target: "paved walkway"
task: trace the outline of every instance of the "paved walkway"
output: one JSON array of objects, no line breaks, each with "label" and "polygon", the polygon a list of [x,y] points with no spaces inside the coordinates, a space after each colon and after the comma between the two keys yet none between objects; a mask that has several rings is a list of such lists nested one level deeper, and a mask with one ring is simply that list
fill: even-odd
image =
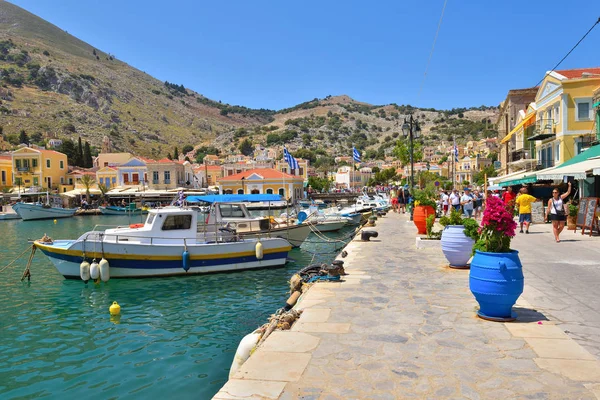
[{"label": "paved walkway", "polygon": [[[291,331],[275,332],[251,357],[214,398],[219,399],[257,398],[306,399],[400,399],[405,398],[536,399],[600,399],[600,363],[566,334],[559,322],[542,307],[532,307],[524,298],[518,304],[519,321],[507,324],[488,322],[475,317],[476,303],[468,287],[468,270],[448,269],[440,249],[416,250],[414,240],[416,230],[404,215],[392,214],[378,221],[379,238],[370,242],[353,241],[347,248],[346,269],[349,274],[342,283],[318,283],[306,293],[297,307],[306,310]],[[529,298],[541,302],[539,293],[528,287]],[[518,238],[519,243],[531,240],[533,244],[535,234],[525,239]],[[553,300],[550,293],[544,298],[552,306]],[[522,260],[527,267],[531,261],[525,256]]]}]

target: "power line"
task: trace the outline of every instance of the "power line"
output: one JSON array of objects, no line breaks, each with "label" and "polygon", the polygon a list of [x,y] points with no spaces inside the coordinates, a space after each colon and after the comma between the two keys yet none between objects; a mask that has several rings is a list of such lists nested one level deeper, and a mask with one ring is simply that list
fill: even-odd
[{"label": "power line", "polygon": [[563,62],[588,35],[600,22],[600,16],[598,19],[592,26],[585,34],[558,63],[548,72],[544,75],[544,77],[533,87],[537,87],[546,77],[548,75],[552,72]]},{"label": "power line", "polygon": [[445,0],[444,3],[442,11],[438,25],[435,35],[431,51],[428,60],[422,82],[418,93],[417,100],[419,99],[426,79],[428,71],[429,66],[434,52],[435,46],[441,26],[445,10],[447,4],[447,0]]}]

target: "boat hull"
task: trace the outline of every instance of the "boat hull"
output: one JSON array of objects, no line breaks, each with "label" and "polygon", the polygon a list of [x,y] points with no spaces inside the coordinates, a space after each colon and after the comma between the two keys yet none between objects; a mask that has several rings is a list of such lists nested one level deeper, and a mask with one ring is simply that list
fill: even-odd
[{"label": "boat hull", "polygon": [[238,232],[241,237],[246,238],[268,237],[275,238],[281,238],[287,240],[292,247],[300,247],[307,238],[311,232],[311,227],[305,224],[295,225],[289,227],[275,228],[270,230],[270,232]]},{"label": "boat hull", "polygon": [[336,221],[332,222],[330,221],[327,221],[323,222],[319,222],[314,225],[315,229],[321,232],[330,232],[339,230],[346,225],[346,221]]},{"label": "boat hull", "polygon": [[139,209],[129,210],[124,208],[120,208],[104,207],[100,206],[99,208],[101,213],[104,215],[134,215],[147,214],[147,210]]},{"label": "boat hull", "polygon": [[47,208],[41,205],[36,204],[18,203],[13,206],[13,210],[19,215],[21,219],[26,220],[55,219],[72,217],[78,209],[54,208]]},{"label": "boat hull", "polygon": [[[291,246],[283,239],[266,239],[261,241],[263,248],[263,257],[259,261],[255,252],[256,241],[247,241],[220,243],[187,244],[187,249],[190,254],[190,269],[186,272],[183,268],[183,254],[184,248],[183,244],[137,243],[96,243],[92,241],[72,240],[59,240],[47,245],[36,240],[35,245],[50,259],[60,274],[69,279],[80,279],[79,267],[84,258],[84,245],[85,247],[85,258],[88,262],[94,259],[98,261],[104,257],[109,262],[110,278],[135,278],[191,275],[281,266],[285,264]],[[104,251],[97,251],[103,247]]]}]

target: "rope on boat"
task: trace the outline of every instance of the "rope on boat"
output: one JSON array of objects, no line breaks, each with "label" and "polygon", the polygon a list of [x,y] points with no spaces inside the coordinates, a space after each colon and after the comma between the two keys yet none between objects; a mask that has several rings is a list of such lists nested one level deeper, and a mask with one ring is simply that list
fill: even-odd
[{"label": "rope on boat", "polygon": [[30,245],[32,246],[27,247],[24,251],[11,262],[0,270],[0,273],[4,272],[7,269],[11,266],[19,259],[28,251],[35,247],[35,245]]},{"label": "rope on boat", "polygon": [[32,249],[27,263],[26,268],[21,278],[21,283],[26,277],[30,282],[31,278],[31,274],[30,269],[37,247],[34,245],[32,245]]}]

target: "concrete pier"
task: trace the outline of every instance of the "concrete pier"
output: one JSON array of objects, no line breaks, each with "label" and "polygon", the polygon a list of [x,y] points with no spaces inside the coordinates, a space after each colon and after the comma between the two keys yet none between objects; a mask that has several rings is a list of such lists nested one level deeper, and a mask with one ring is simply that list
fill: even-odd
[{"label": "concrete pier", "polygon": [[[377,399],[431,398],[504,399],[520,398],[543,399],[600,399],[600,363],[594,354],[595,346],[570,335],[566,327],[575,323],[558,319],[561,314],[530,303],[542,298],[548,308],[571,300],[572,294],[559,299],[545,297],[539,290],[528,285],[528,279],[538,284],[540,277],[531,277],[528,268],[532,254],[522,257],[525,273],[525,292],[516,305],[517,321],[510,323],[488,322],[476,317],[477,304],[468,287],[468,270],[448,269],[441,250],[433,248],[416,250],[415,243],[416,228],[405,215],[391,213],[377,221],[378,238],[367,242],[353,241],[346,248],[345,268],[348,274],[341,283],[317,283],[307,292],[296,307],[305,310],[291,330],[274,332],[216,395],[215,399]],[[539,258],[560,257],[561,249],[553,246],[549,237],[547,247],[536,246]],[[514,243],[526,248],[526,243],[542,240],[541,236],[516,237]],[[578,328],[582,335],[596,329],[593,322]],[[540,225],[531,229],[547,230],[548,226]]]}]

